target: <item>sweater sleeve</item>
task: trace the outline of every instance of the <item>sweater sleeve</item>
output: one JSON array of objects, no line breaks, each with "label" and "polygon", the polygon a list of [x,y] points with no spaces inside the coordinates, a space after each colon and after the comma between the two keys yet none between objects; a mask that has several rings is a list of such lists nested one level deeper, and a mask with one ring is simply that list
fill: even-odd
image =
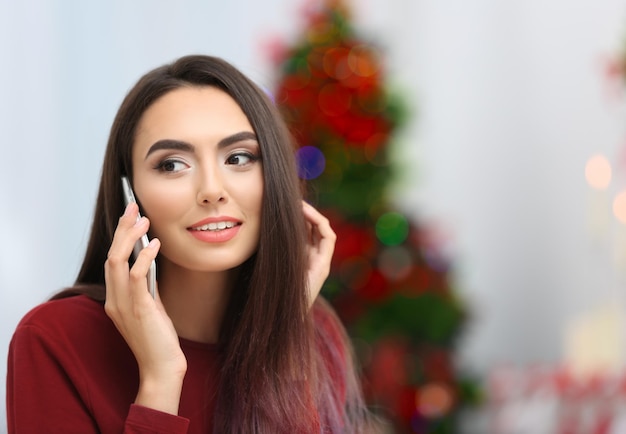
[{"label": "sweater sleeve", "polygon": [[[80,350],[72,346],[57,329],[27,322],[19,325],[14,334],[9,347],[7,374],[7,421],[9,434],[62,432],[88,434],[186,434],[189,423],[188,419],[132,404],[127,407],[127,414],[103,414],[103,408],[108,408],[108,404],[98,397],[98,392],[93,390],[92,379],[102,375],[101,371],[87,372],[81,363]],[[84,351],[90,351],[89,347],[80,349]]]},{"label": "sweater sleeve", "polygon": [[184,418],[172,415],[138,405],[132,403],[128,416],[126,420],[124,434],[146,434],[148,433],[155,434],[186,433],[189,425],[189,420]]}]

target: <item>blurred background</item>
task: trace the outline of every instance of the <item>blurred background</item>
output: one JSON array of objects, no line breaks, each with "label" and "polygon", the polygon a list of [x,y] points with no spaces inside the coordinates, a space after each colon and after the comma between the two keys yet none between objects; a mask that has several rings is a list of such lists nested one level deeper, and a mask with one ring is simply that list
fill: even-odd
[{"label": "blurred background", "polygon": [[[304,176],[318,184],[319,202],[352,239],[336,266],[325,292],[335,302],[355,341],[372,405],[388,422],[390,433],[626,433],[623,371],[626,363],[626,230],[619,192],[626,187],[626,108],[620,59],[626,39],[626,0],[528,0],[522,3],[493,0],[354,0],[341,3],[309,0],[204,0],[105,2],[0,0],[0,128],[5,165],[0,173],[0,357],[3,361],[16,323],[31,308],[74,280],[85,248],[108,129],[125,93],[145,71],[185,54],[204,53],[226,58],[268,91],[288,114],[305,112],[310,103],[293,95],[311,84],[311,54],[338,47],[323,65],[321,79],[336,83],[354,76],[348,87],[374,105],[362,104],[368,121],[383,120],[364,140],[378,138],[354,153],[359,137],[326,138],[299,136],[302,145],[323,151],[300,156]],[[364,206],[333,212],[333,204],[345,197],[337,178],[366,190]],[[348,112],[345,93],[327,93],[320,110],[332,118]],[[338,68],[344,56],[348,65],[362,65],[343,76]],[[399,369],[406,371],[401,378],[387,375]],[[6,429],[2,404],[0,432]],[[6,374],[4,361],[0,366],[2,385]]]}]

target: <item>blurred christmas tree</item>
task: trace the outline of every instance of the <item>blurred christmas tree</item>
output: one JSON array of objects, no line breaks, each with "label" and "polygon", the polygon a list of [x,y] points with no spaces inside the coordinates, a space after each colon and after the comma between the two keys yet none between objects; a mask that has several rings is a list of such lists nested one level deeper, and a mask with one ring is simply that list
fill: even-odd
[{"label": "blurred christmas tree", "polygon": [[390,420],[396,433],[444,434],[456,432],[455,422],[459,409],[476,395],[474,383],[459,378],[453,364],[453,349],[466,317],[466,312],[450,286],[448,264],[418,226],[392,207],[386,195],[393,168],[387,162],[393,132],[404,122],[406,111],[401,98],[391,96],[384,85],[384,71],[379,50],[372,44],[361,40],[352,28],[346,4],[338,0],[330,0],[307,10],[305,37],[293,46],[283,48],[276,59],[281,69],[275,97],[300,147],[297,153],[301,178],[311,181],[317,205],[330,219],[338,238],[330,276],[322,292],[333,303],[354,341],[363,371],[363,382],[368,402],[374,410]]}]

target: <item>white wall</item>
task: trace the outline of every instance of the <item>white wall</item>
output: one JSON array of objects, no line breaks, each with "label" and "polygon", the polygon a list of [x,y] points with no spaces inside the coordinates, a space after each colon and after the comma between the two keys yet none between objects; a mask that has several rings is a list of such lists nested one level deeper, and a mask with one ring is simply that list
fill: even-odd
[{"label": "white wall", "polygon": [[[463,361],[482,372],[500,361],[555,361],[561,359],[563,335],[567,322],[590,305],[622,291],[613,276],[607,246],[592,246],[585,222],[587,189],[583,176],[584,161],[595,151],[613,155],[626,139],[623,102],[607,97],[601,59],[616,50],[626,32],[626,0],[528,0],[520,3],[489,0],[354,0],[356,23],[386,49],[392,78],[417,106],[417,120],[402,135],[397,153],[406,157],[411,174],[396,195],[399,205],[425,222],[433,222],[451,229],[450,253],[458,273],[459,289],[473,307],[475,316],[463,348]],[[115,111],[127,89],[147,70],[186,53],[199,52],[219,55],[236,64],[261,84],[272,87],[271,69],[261,43],[266,37],[294,35],[300,24],[300,0],[169,1],[155,0],[84,2],[33,0],[22,2],[0,1],[0,148],[4,163],[0,175],[0,382],[4,381],[6,349],[15,324],[27,310],[73,280],[85,245],[106,136]]]},{"label": "white wall", "polygon": [[[563,356],[564,337],[569,321],[592,306],[617,296],[623,302],[625,292],[612,267],[610,245],[593,244],[587,224],[588,190],[584,177],[584,164],[591,154],[602,152],[617,158],[618,147],[626,143],[623,96],[610,98],[604,70],[606,58],[618,51],[626,33],[626,2],[613,0],[591,1],[539,0],[516,2],[478,1],[419,2],[400,29],[414,29],[404,41],[414,41],[414,59],[403,75],[405,82],[410,77],[415,81],[421,116],[410,138],[419,145],[411,149],[419,168],[414,188],[407,190],[407,208],[416,209],[425,221],[432,219],[451,228],[454,239],[450,249],[457,264],[460,288],[474,306],[474,320],[463,351],[468,365],[484,369],[498,362],[559,361]],[[405,42],[401,55],[410,56],[409,43]]]}]

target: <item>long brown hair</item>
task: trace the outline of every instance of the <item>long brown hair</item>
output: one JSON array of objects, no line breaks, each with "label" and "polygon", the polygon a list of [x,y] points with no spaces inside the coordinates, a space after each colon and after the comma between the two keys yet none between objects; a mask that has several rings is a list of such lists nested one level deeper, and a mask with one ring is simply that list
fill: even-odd
[{"label": "long brown hair", "polygon": [[[147,108],[166,93],[184,86],[214,86],[228,93],[238,104],[247,117],[258,138],[263,164],[264,195],[262,205],[260,238],[257,253],[242,265],[221,329],[222,366],[214,420],[214,433],[283,433],[338,432],[355,433],[362,432],[365,414],[353,367],[348,341],[339,322],[329,306],[322,300],[317,301],[311,316],[308,311],[306,276],[306,230],[301,208],[302,195],[295,165],[293,143],[280,114],[263,91],[230,64],[218,58],[206,56],[186,56],[170,64],[155,69],[143,76],[124,99],[113,123],[105,155],[93,223],[85,257],[74,286],[59,294],[55,299],[83,292],[102,302],[105,298],[104,263],[119,217],[123,212],[121,175],[133,176],[131,155],[138,122]],[[312,320],[317,315],[328,323],[325,327],[313,327]]]}]

